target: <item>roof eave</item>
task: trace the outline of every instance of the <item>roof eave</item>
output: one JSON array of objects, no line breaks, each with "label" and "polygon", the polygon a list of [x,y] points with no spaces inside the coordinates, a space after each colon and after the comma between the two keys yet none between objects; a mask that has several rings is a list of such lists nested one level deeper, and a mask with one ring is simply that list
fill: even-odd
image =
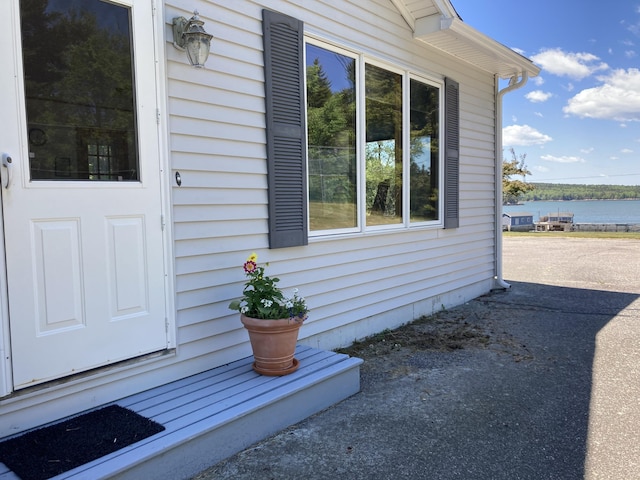
[{"label": "roof eave", "polygon": [[458,16],[432,15],[416,19],[414,25],[414,38],[456,57],[477,67],[506,79],[511,78],[515,75],[520,76],[526,73],[530,78],[539,74],[540,70],[531,60],[485,35],[464,23]]}]

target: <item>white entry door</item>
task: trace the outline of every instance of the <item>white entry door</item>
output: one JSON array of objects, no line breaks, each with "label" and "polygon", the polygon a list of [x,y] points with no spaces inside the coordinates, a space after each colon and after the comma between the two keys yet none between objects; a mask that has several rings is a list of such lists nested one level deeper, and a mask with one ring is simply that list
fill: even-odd
[{"label": "white entry door", "polygon": [[163,240],[152,11],[149,0],[85,0],[79,1],[1,0],[0,18],[9,19],[9,28],[0,29],[0,46],[3,66],[0,75],[0,111],[3,118],[0,139],[4,241],[7,274],[11,360],[14,389],[23,388],[167,348]]}]

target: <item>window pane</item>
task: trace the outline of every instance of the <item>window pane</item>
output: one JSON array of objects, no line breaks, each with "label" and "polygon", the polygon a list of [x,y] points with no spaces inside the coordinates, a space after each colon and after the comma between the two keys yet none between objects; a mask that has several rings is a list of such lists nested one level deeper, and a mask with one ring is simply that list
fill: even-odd
[{"label": "window pane", "polygon": [[356,143],[356,108],[355,63],[354,59],[307,43],[306,52],[308,147],[309,219],[310,231],[345,228],[357,227],[357,192]]},{"label": "window pane", "polygon": [[101,0],[66,1],[42,0],[21,0],[23,56],[30,155],[31,180],[93,180],[130,181],[139,179],[138,168],[130,9]]},{"label": "window pane", "polygon": [[402,223],[402,76],[372,65],[366,65],[365,74],[366,108],[366,183],[367,225],[397,224]]},{"label": "window pane", "polygon": [[438,220],[439,134],[439,91],[437,87],[431,86],[412,79],[410,83],[410,203],[410,218],[412,222]]}]

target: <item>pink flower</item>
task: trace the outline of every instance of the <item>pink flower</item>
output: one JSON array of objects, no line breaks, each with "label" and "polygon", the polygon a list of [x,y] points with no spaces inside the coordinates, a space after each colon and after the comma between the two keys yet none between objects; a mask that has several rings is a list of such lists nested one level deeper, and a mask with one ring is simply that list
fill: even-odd
[{"label": "pink flower", "polygon": [[255,272],[256,268],[257,270],[257,265],[254,261],[250,260],[247,260],[244,264],[244,271],[249,274]]}]

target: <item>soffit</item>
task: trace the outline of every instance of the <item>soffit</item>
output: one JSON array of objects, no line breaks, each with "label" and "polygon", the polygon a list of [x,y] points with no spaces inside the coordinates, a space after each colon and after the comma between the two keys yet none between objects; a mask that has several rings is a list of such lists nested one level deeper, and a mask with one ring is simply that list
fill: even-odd
[{"label": "soffit", "polygon": [[532,61],[471,27],[463,22],[449,0],[391,0],[413,31],[415,39],[486,71],[497,75],[501,78],[510,78],[515,75],[520,76],[525,73],[529,76],[536,76],[540,70]]}]

